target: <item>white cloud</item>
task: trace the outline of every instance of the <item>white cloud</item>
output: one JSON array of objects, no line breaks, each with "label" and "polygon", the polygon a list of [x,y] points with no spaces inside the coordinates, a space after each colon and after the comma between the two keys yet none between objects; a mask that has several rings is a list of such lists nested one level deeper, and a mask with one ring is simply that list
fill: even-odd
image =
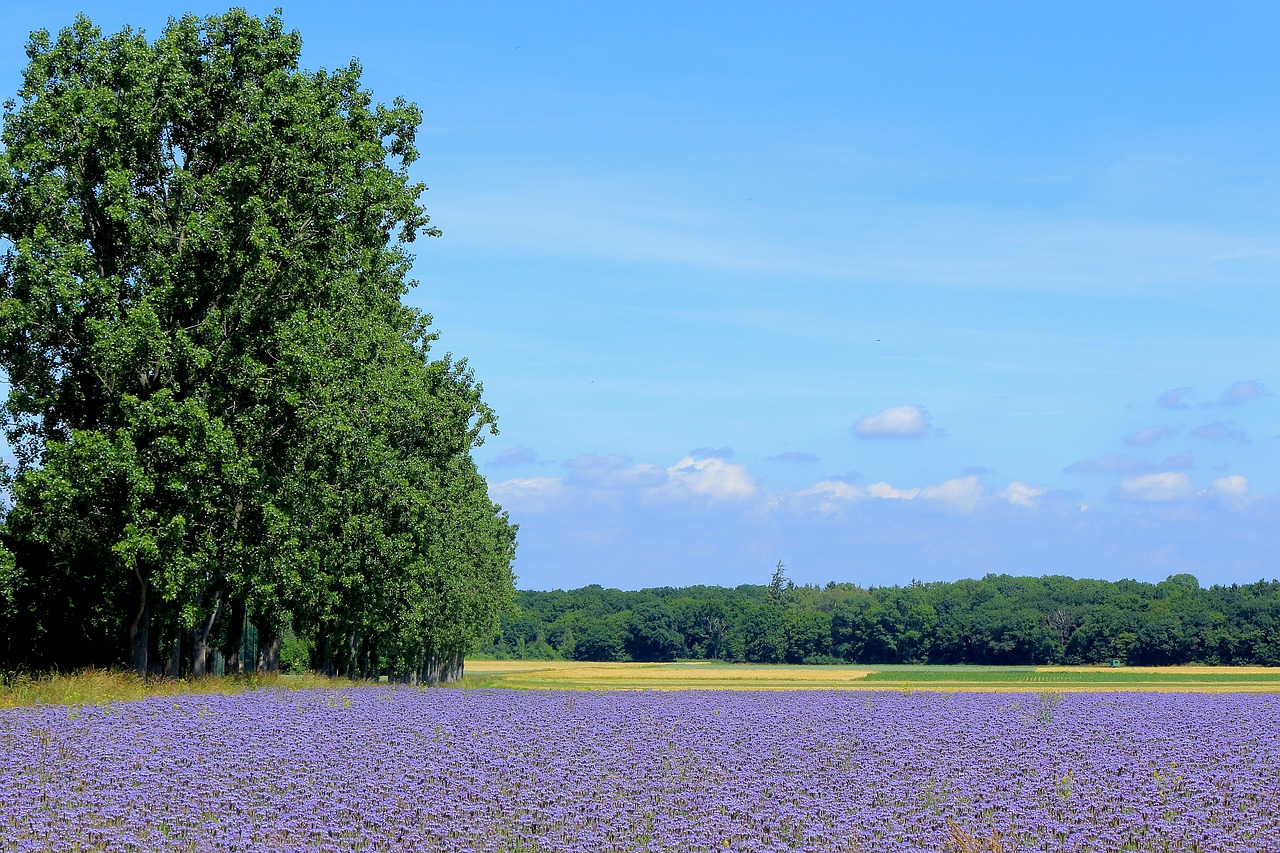
[{"label": "white cloud", "polygon": [[849,501],[858,499],[866,496],[866,492],[857,486],[842,480],[831,479],[818,482],[812,486],[797,493],[802,496],[819,495],[827,495],[831,497]]},{"label": "white cloud", "polygon": [[1236,474],[1214,479],[1211,484],[1212,490],[1218,493],[1240,496],[1248,492],[1249,484],[1248,480],[1245,476]]},{"label": "white cloud", "polygon": [[805,489],[790,493],[802,505],[825,514],[835,514],[858,502],[868,499],[910,502],[925,502],[951,510],[966,513],[973,511],[981,501],[984,491],[976,476],[966,476],[923,487],[899,488],[883,481],[870,484],[863,488],[842,480],[830,479],[821,481]]},{"label": "white cloud", "polygon": [[702,495],[714,500],[745,500],[756,496],[761,490],[745,466],[728,462],[718,457],[708,457],[697,459],[692,456],[686,456],[666,470],[667,481],[659,490],[668,496],[683,497],[691,495]]},{"label": "white cloud", "polygon": [[921,490],[921,497],[926,499],[940,502],[954,509],[969,512],[975,508],[982,497],[983,489],[976,475],[948,480],[935,486],[928,486]]},{"label": "white cloud", "polygon": [[1250,504],[1248,479],[1244,475],[1235,474],[1214,479],[1211,483],[1207,494],[1221,503],[1234,509],[1246,509]]},{"label": "white cloud", "polygon": [[1124,443],[1131,446],[1150,446],[1167,437],[1172,435],[1176,432],[1173,428],[1161,425],[1148,427],[1137,431],[1125,437]]},{"label": "white cloud", "polygon": [[1185,500],[1195,493],[1189,477],[1184,472],[1165,471],[1126,478],[1112,491],[1112,497],[1117,500],[1132,502],[1167,502]]},{"label": "white cloud", "polygon": [[921,492],[920,488],[898,489],[885,482],[877,482],[869,485],[866,490],[869,496],[881,499],[888,499],[911,500],[919,496]]},{"label": "white cloud", "polygon": [[965,512],[972,511],[982,498],[983,489],[976,475],[948,480],[942,483],[919,488],[899,489],[886,482],[873,483],[867,486],[866,493],[870,497],[888,500],[913,500],[920,499],[937,502],[949,508]]},{"label": "white cloud", "polygon": [[1003,498],[1012,504],[1031,509],[1036,508],[1038,498],[1047,493],[1049,489],[1043,486],[1034,486],[1021,481],[1012,481],[1003,489],[998,492],[999,496]]},{"label": "white cloud", "polygon": [[860,438],[909,438],[920,437],[928,433],[930,425],[930,415],[920,407],[913,405],[902,405],[888,408],[876,414],[859,418],[853,425],[853,433]]},{"label": "white cloud", "polygon": [[534,477],[536,478],[513,479],[489,484],[490,498],[509,511],[544,512],[554,507],[567,494],[563,479],[550,477]]},{"label": "white cloud", "polygon": [[825,514],[833,514],[849,504],[866,497],[866,492],[859,487],[841,480],[824,480],[794,494],[803,501],[811,502],[816,509]]}]

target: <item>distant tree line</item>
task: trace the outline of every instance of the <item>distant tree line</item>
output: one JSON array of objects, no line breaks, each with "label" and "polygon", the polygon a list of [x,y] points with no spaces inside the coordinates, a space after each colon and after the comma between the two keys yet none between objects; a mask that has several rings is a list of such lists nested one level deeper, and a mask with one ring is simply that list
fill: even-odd
[{"label": "distant tree line", "polygon": [[418,201],[425,188],[408,177],[421,113],[410,103],[376,104],[361,86],[359,64],[326,72],[300,69],[301,40],[275,17],[259,19],[234,9],[223,16],[173,19],[154,43],[129,28],[107,38],[83,16],[54,36],[33,33],[22,88],[4,107],[0,175],[0,362],[11,388],[0,414],[17,465],[0,478],[0,666],[40,669],[124,665],[143,673],[203,675],[218,661],[232,669],[277,667],[284,637],[302,637],[313,669],[443,681],[458,674],[462,654],[487,637],[513,594],[514,527],[492,502],[469,454],[495,423],[465,362],[431,353],[430,318],[402,304],[412,259],[404,244],[436,232]]},{"label": "distant tree line", "polygon": [[1280,665],[1280,581],[1202,588],[1194,576],[1180,573],[1160,582],[1083,580],[1060,576],[1024,577],[991,574],[979,579],[864,588],[854,585],[794,586],[779,568],[769,585],[702,586],[624,591],[593,585],[570,591],[518,591],[515,606],[501,617],[500,629],[482,652],[499,657],[621,661],[661,661],[679,658],[780,663],[1086,664],[1118,660],[1130,665],[1210,664]]}]

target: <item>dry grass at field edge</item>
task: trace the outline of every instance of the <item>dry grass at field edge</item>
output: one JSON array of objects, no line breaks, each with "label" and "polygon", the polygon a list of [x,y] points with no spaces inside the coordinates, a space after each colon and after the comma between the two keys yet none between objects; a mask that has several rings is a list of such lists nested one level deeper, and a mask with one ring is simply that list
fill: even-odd
[{"label": "dry grass at field edge", "polygon": [[130,671],[95,669],[86,669],[67,673],[30,674],[19,673],[8,676],[0,687],[0,709],[44,704],[57,705],[96,704],[115,701],[131,701],[154,696],[175,696],[193,694],[232,694],[259,688],[304,689],[351,687],[354,683],[345,679],[332,679],[311,673],[293,674],[252,673],[232,676],[210,676],[198,679],[140,678]]}]

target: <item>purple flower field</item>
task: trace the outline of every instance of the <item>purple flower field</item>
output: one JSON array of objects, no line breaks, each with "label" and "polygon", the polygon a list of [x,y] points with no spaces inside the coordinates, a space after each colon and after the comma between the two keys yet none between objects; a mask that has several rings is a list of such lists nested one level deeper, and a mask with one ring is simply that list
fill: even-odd
[{"label": "purple flower field", "polygon": [[1280,695],[1096,693],[1043,698],[1037,694],[817,692],[524,692],[493,690],[357,688],[343,691],[285,691],[159,699],[86,708],[46,707],[0,711],[0,850],[221,851],[313,850],[534,851],[935,851],[946,849],[951,825],[982,839],[997,831],[1010,851],[1280,851]]}]

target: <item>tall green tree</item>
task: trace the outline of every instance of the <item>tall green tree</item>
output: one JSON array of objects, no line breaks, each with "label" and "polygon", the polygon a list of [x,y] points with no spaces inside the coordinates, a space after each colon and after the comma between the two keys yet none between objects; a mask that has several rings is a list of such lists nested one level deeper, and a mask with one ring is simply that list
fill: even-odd
[{"label": "tall green tree", "polygon": [[154,42],[129,28],[107,37],[84,16],[56,35],[33,33],[22,89],[5,107],[0,156],[0,234],[10,245],[0,275],[0,364],[12,382],[3,417],[18,460],[2,539],[14,558],[4,571],[0,618],[22,641],[10,656],[35,665],[127,662],[138,670],[205,671],[218,645],[235,661],[244,627],[257,627],[268,666],[286,624],[311,636],[322,664],[352,672],[386,666],[407,677],[450,677],[511,597],[514,529],[488,496],[469,454],[495,422],[466,363],[431,357],[429,318],[402,305],[411,258],[405,244],[436,232],[419,200],[425,187],[409,178],[420,111],[399,99],[384,107],[361,87],[358,63],[329,72],[300,69],[301,38],[275,17],[260,19],[234,9],[223,16],[173,19]]},{"label": "tall green tree", "polygon": [[665,603],[660,600],[641,603],[631,610],[627,622],[627,632],[626,649],[632,660],[641,661],[673,661],[684,649],[684,637],[676,631],[674,618]]}]

